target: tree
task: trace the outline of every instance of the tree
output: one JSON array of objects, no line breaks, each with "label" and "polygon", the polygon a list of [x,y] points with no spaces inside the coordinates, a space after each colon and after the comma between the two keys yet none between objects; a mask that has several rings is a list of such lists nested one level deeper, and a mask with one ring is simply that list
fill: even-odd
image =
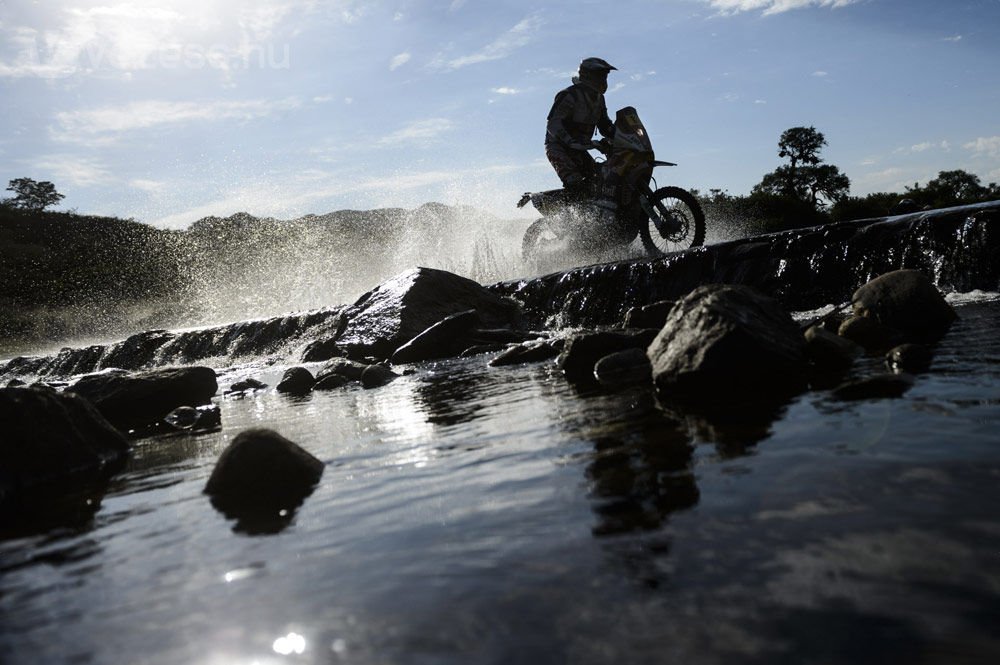
[{"label": "tree", "polygon": [[761,182],[752,189],[757,194],[780,196],[811,204],[816,209],[823,207],[829,202],[835,202],[847,195],[850,185],[849,178],[834,165],[824,164],[819,152],[827,143],[823,134],[811,127],[795,127],[785,130],[779,138],[779,157],[788,159],[789,163],[764,176]]},{"label": "tree", "polygon": [[64,196],[56,191],[54,184],[48,181],[36,181],[30,178],[18,178],[10,181],[7,190],[15,193],[14,197],[8,199],[4,202],[12,207],[32,211],[43,211],[46,207],[57,204]]},{"label": "tree", "polygon": [[906,187],[908,195],[924,204],[934,207],[941,207],[971,203],[988,200],[997,194],[994,190],[996,186],[993,182],[988,186],[983,186],[978,176],[963,170],[940,171],[938,177],[931,180],[922,188],[917,182],[912,187]]}]

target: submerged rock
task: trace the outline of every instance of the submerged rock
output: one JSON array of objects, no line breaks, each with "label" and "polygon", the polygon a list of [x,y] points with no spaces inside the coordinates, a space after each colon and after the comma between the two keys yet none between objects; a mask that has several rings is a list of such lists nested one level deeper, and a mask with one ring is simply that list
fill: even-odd
[{"label": "submerged rock", "polygon": [[67,388],[66,392],[81,395],[93,403],[105,418],[117,427],[124,430],[136,429],[155,424],[177,406],[198,406],[209,402],[218,389],[215,371],[208,367],[185,367],[181,368],[168,368],[132,374],[106,373],[86,376]]},{"label": "submerged rock", "polygon": [[318,380],[311,388],[318,391],[329,390],[340,388],[350,383],[349,379],[342,375],[336,374],[329,374]]},{"label": "submerged rock", "polygon": [[855,291],[852,302],[855,314],[871,319],[900,332],[907,341],[935,341],[945,334],[957,316],[953,309],[926,275],[918,270],[896,270],[877,277]]},{"label": "submerged rock", "polygon": [[316,379],[309,370],[303,367],[291,367],[284,372],[281,380],[276,387],[276,391],[286,394],[297,396],[305,395],[313,389]]},{"label": "submerged rock", "polygon": [[803,335],[789,314],[773,300],[747,287],[715,284],[699,287],[676,303],[665,325],[647,351],[653,367],[654,383],[662,395],[672,399],[717,402],[721,400],[753,400],[767,396],[795,393],[805,386],[806,366]]},{"label": "submerged rock", "polygon": [[926,372],[930,367],[933,355],[930,347],[919,344],[905,344],[892,348],[886,355],[886,364],[891,370],[897,373],[904,373],[915,374]]},{"label": "submerged rock", "polygon": [[513,346],[504,351],[490,361],[489,365],[494,367],[514,365],[543,361],[558,357],[563,348],[566,341],[562,338],[535,342],[528,342]]},{"label": "submerged rock", "polygon": [[595,378],[601,385],[611,388],[618,388],[634,385],[651,384],[652,374],[652,367],[644,348],[637,347],[614,353],[601,358],[595,365],[593,371]]},{"label": "submerged rock", "polygon": [[806,354],[815,367],[821,371],[839,372],[849,369],[855,360],[861,353],[862,349],[859,345],[847,338],[833,333],[820,325],[816,325],[808,328],[804,335],[806,342]]},{"label": "submerged rock", "polygon": [[181,406],[173,410],[163,418],[163,422],[170,428],[181,431],[199,431],[213,429],[221,425],[221,411],[219,406],[213,404],[199,407]]},{"label": "submerged rock", "polygon": [[317,382],[322,382],[328,377],[335,375],[341,376],[350,381],[359,381],[362,374],[369,365],[369,364],[343,358],[335,358],[321,368],[316,376]]},{"label": "submerged rock", "polygon": [[227,394],[240,393],[266,389],[268,385],[256,379],[251,378],[247,378],[240,381],[234,382],[226,392]]},{"label": "submerged rock", "polygon": [[884,398],[895,398],[900,397],[914,385],[914,379],[911,375],[902,373],[894,373],[892,374],[879,374],[861,379],[844,383],[833,390],[832,395],[835,399],[847,401]]},{"label": "submerged rock", "polygon": [[90,402],[80,396],[35,388],[0,388],[0,515],[32,509],[35,502],[59,501],[59,497],[72,483],[107,477],[128,456],[129,444],[125,437],[106,420]]},{"label": "submerged rock", "polygon": [[854,315],[847,318],[841,323],[838,329],[838,335],[859,345],[869,352],[874,353],[881,353],[901,341],[900,333],[880,323],[872,318]]},{"label": "submerged rock", "polygon": [[238,434],[221,454],[203,491],[210,496],[213,505],[229,517],[240,519],[251,519],[255,517],[277,517],[281,511],[293,511],[312,493],[324,470],[323,463],[298,445],[272,430],[260,428],[247,430]]},{"label": "submerged rock", "polygon": [[399,375],[383,365],[374,364],[367,367],[362,374],[360,378],[361,383],[364,388],[369,389],[383,386],[399,377]]},{"label": "submerged rock", "polygon": [[441,270],[426,268],[416,268],[403,273],[365,294],[344,312],[348,324],[336,342],[339,346],[348,351],[349,357],[373,356],[377,358],[388,358],[396,350],[445,317],[472,309],[476,311],[482,324],[489,327],[506,327],[516,324],[519,319],[519,308],[515,302],[498,296],[472,280]]}]

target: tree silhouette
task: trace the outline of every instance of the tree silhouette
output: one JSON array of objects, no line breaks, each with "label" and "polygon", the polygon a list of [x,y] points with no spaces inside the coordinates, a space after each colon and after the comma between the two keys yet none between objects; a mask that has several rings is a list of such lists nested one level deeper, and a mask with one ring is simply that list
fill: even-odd
[{"label": "tree silhouette", "polygon": [[813,127],[791,127],[781,134],[778,144],[780,157],[788,159],[789,163],[764,176],[761,182],[753,188],[753,193],[781,196],[810,204],[815,208],[823,207],[828,202],[835,202],[847,195],[850,185],[849,178],[834,165],[824,164],[819,152],[827,143],[824,135]]},{"label": "tree silhouette", "polygon": [[16,208],[32,211],[43,211],[46,207],[57,204],[64,196],[56,191],[54,184],[48,181],[36,181],[30,178],[18,178],[10,181],[7,190],[14,192],[15,196],[5,201],[6,204]]}]

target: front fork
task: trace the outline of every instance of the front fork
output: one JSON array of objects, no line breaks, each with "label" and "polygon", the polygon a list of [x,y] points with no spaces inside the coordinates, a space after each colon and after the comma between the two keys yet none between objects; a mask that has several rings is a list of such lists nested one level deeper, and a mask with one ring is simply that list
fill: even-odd
[{"label": "front fork", "polygon": [[654,200],[654,194],[648,185],[643,184],[639,185],[639,198],[642,209],[655,226],[662,237],[667,237],[673,235],[682,230],[683,223],[665,206],[660,201]]}]

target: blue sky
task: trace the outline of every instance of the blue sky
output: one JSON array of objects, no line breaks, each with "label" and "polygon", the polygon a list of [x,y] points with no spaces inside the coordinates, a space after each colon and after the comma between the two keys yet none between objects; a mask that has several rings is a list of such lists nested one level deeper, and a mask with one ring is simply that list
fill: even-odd
[{"label": "blue sky", "polygon": [[614,64],[608,107],[636,106],[649,130],[659,158],[680,163],[660,180],[687,187],[745,193],[778,163],[776,139],[789,126],[814,125],[830,143],[822,154],[851,178],[853,195],[901,188],[949,169],[968,169],[986,182],[1000,181],[1000,39],[1000,0],[713,0],[559,1],[389,0],[374,2],[299,0],[129,0],[58,1],[0,0],[0,180],[23,176],[53,181],[66,196],[64,206],[88,213],[129,216],[162,226],[184,226],[205,215],[242,211],[285,218],[346,208],[413,207],[428,201],[477,206],[513,218],[519,193],[559,185],[543,154],[544,121],[554,93],[565,86],[582,57],[600,56]]}]

